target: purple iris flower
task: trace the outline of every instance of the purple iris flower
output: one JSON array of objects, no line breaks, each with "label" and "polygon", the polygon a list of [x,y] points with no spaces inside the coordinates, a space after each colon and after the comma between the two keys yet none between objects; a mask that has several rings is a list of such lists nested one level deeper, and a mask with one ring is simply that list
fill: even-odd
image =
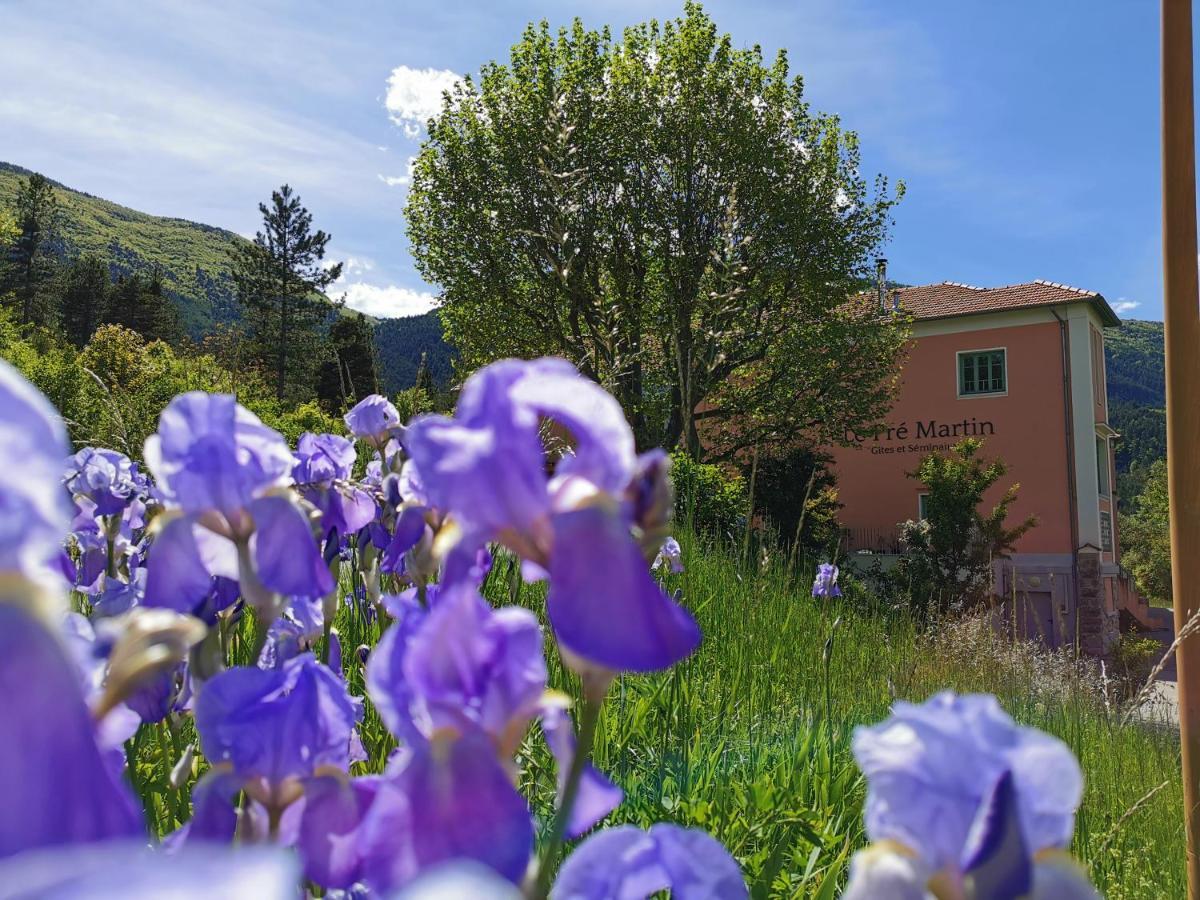
[{"label": "purple iris flower", "polygon": [[364,398],[345,414],[344,420],[348,430],[357,438],[368,441],[382,450],[394,431],[400,424],[399,413],[391,402],[381,395],[373,394]]},{"label": "purple iris flower", "polygon": [[521,900],[525,896],[512,883],[499,878],[494,871],[476,863],[460,860],[431,868],[394,896],[393,900],[446,900],[469,897],[481,900]]},{"label": "purple iris flower", "polygon": [[305,432],[299,438],[292,475],[303,496],[322,513],[322,530],[328,536],[331,531],[343,536],[357,532],[373,520],[377,512],[375,500],[365,491],[349,482],[356,457],[355,443],[341,436],[330,434],[314,434]]},{"label": "purple iris flower", "polygon": [[298,440],[294,467],[292,473],[296,483],[329,486],[335,481],[350,479],[357,454],[353,442],[339,435],[304,432]]},{"label": "purple iris flower", "polygon": [[[1083,788],[1082,775],[1073,755],[1063,742],[1035,729],[1017,726],[991,695],[959,695],[943,691],[922,704],[897,703],[890,718],[877,725],[855,729],[853,753],[868,782],[865,821],[868,836],[877,846],[860,854],[847,897],[877,896],[881,878],[909,878],[922,888],[935,874],[959,884],[969,876],[977,886],[987,883],[1006,897],[1026,893],[1057,868],[1038,875],[1043,858],[1052,861],[1069,845]],[[1090,891],[1084,878],[1080,890]]]},{"label": "purple iris flower", "polygon": [[682,562],[682,549],[675,537],[666,537],[652,565],[653,570],[667,565],[669,571],[674,574],[682,573],[684,569]]},{"label": "purple iris flower", "polygon": [[428,614],[411,598],[390,600],[388,607],[398,617],[372,653],[367,666],[367,688],[387,727],[408,742],[425,741],[442,729],[461,733],[480,729],[495,741],[500,757],[513,756],[528,726],[538,712],[547,681],[541,629],[533,612],[513,607],[493,611],[468,584],[441,591],[436,604]]},{"label": "purple iris flower", "polygon": [[276,671],[242,667],[227,670],[206,682],[196,702],[195,715],[203,752],[214,765],[228,761],[234,773],[244,778],[261,779],[269,785],[279,785],[291,778],[306,777],[323,765],[346,769],[350,733],[359,713],[341,680],[309,654],[288,661]]},{"label": "purple iris flower", "polygon": [[207,846],[191,848],[181,853],[167,854],[134,842],[107,843],[102,845],[44,850],[0,861],[0,884],[4,885],[5,895],[14,898],[55,898],[59,900],[81,900],[85,898],[139,898],[170,897],[176,900],[207,900],[214,897],[252,897],[258,900],[291,900],[296,897],[299,874],[294,860],[286,851],[261,847],[232,848]]},{"label": "purple iris flower", "polygon": [[829,563],[822,563],[818,567],[812,590],[812,597],[841,597],[842,593],[837,583],[839,572],[838,567]]},{"label": "purple iris flower", "polygon": [[647,897],[665,890],[678,900],[740,900],[749,895],[739,866],[722,844],[703,831],[661,823],[645,831],[630,824],[598,831],[580,844],[563,864],[551,893],[552,900],[608,900],[612,898]]},{"label": "purple iris flower", "polygon": [[[405,430],[404,441],[418,483],[430,504],[456,521],[468,550],[498,540],[523,557],[526,573],[551,574],[546,610],[558,640],[574,664],[609,671],[650,671],[666,668],[694,651],[701,634],[692,617],[663,593],[648,571],[646,552],[656,550],[662,535],[656,535],[652,549],[641,546],[633,537],[634,515],[654,508],[651,498],[662,493],[643,483],[647,471],[665,480],[666,470],[654,453],[644,466],[635,453],[633,435],[616,400],[561,359],[527,361],[504,360],[474,373],[464,385],[454,419],[432,415],[417,417]],[[574,448],[559,458],[548,476],[541,426],[547,418],[569,433]]]},{"label": "purple iris flower", "polygon": [[258,661],[259,668],[277,668],[287,661],[311,649],[324,632],[325,619],[322,601],[314,598],[294,597],[269,629],[267,639]]},{"label": "purple iris flower", "polygon": [[197,607],[210,592],[213,575],[239,580],[243,594],[266,622],[274,621],[281,595],[324,596],[334,585],[315,540],[308,520],[293,500],[279,492],[290,484],[294,458],[282,438],[229,396],[191,392],[175,398],[161,414],[158,433],[146,440],[145,456],[168,502],[183,514],[169,520],[155,539],[146,586],[146,603],[187,612]]},{"label": "purple iris flower", "polygon": [[284,439],[238,403],[234,396],[192,391],[175,397],[160,415],[158,432],[147,439],[144,452],[147,462],[168,502],[189,514],[219,513],[236,529],[248,506],[271,489],[289,485],[294,459]]},{"label": "purple iris flower", "polygon": [[0,600],[0,696],[4,696],[5,725],[0,730],[0,797],[0,858],[38,848],[125,838],[145,838],[141,813],[125,783],[98,746],[96,727],[81,689],[80,674],[57,640],[43,625],[5,597]]},{"label": "purple iris flower", "polygon": [[[493,610],[469,583],[442,587],[428,613],[417,602],[413,592],[388,599],[387,608],[396,618],[367,662],[367,688],[387,728],[411,746],[420,746],[440,735],[482,732],[488,736],[497,758],[509,764],[532,721],[539,716],[549,745],[558,763],[561,794],[576,751],[571,719],[561,705],[546,695],[547,678],[541,629],[533,613],[517,606]],[[622,792],[589,763],[585,771],[568,831],[573,837],[587,830],[621,803]]]},{"label": "purple iris flower", "polygon": [[71,504],[61,485],[62,460],[68,455],[69,445],[61,419],[43,395],[6,361],[0,359],[0,572],[16,574],[33,583],[54,590],[62,589],[61,546],[71,518]]},{"label": "purple iris flower", "polygon": [[308,653],[283,662],[279,669],[237,668],[226,670],[205,683],[195,702],[194,713],[203,752],[219,774],[227,770],[237,781],[238,786],[268,811],[278,815],[302,796],[305,779],[326,768],[342,771],[348,770],[351,735],[362,708],[349,696],[344,681]]},{"label": "purple iris flower", "polygon": [[101,448],[87,447],[78,452],[68,460],[67,473],[65,482],[68,490],[76,497],[85,497],[95,505],[94,515],[108,516],[120,513],[134,500],[148,491],[148,483],[137,467],[127,456],[116,451]]},{"label": "purple iris flower", "polygon": [[497,758],[490,739],[479,731],[455,737],[437,736],[431,744],[413,750],[378,786],[376,795],[365,812],[358,830],[362,880],[381,893],[406,885],[425,871],[452,860],[468,859],[483,864],[511,882],[518,882],[524,874],[534,847],[533,821],[526,802],[514,787],[508,770]]},{"label": "purple iris flower", "polygon": [[380,895],[410,884],[416,877],[447,862],[468,860],[482,865],[513,883],[523,876],[534,846],[531,813],[485,734],[473,732],[460,736],[443,733],[425,743],[400,751],[384,776],[366,776],[349,780],[335,774],[308,779],[296,840],[309,878],[327,887],[346,888],[361,883]]}]

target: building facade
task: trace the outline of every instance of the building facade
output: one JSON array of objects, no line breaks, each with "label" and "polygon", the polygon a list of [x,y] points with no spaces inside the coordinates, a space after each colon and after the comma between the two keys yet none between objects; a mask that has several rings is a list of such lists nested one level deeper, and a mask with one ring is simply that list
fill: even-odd
[{"label": "building facade", "polygon": [[1019,540],[1012,558],[994,563],[995,594],[1007,601],[1014,628],[1054,646],[1075,642],[1088,653],[1104,653],[1117,633],[1120,610],[1136,614],[1145,607],[1120,565],[1112,444],[1117,435],[1108,423],[1103,330],[1120,322],[1101,294],[1050,282],[1037,281],[998,288],[983,288],[949,282],[880,293],[885,307],[905,311],[914,321],[897,400],[885,426],[875,433],[846,435],[854,444],[833,450],[845,531],[844,548],[851,563],[860,566],[878,560],[887,566],[899,552],[899,523],[924,517],[923,485],[909,475],[931,451],[946,451],[966,436],[983,440],[983,456],[1002,458],[1010,472],[985,500],[993,504],[1012,482],[1021,485],[1009,517],[1013,523],[1035,515],[1038,524]]}]

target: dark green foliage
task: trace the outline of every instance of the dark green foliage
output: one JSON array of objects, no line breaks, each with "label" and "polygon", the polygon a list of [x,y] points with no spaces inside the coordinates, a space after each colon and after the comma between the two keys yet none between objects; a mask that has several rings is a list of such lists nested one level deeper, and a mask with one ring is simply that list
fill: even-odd
[{"label": "dark green foliage", "polygon": [[[828,468],[829,457],[806,448],[795,448],[789,451],[761,455],[756,466],[754,506],[756,514],[764,518],[775,531],[785,546],[791,548],[795,539],[800,538],[796,553],[833,555],[840,532],[837,516],[839,508],[834,476]],[[743,475],[750,478],[751,466],[744,466]]]},{"label": "dark green foliage", "polygon": [[67,338],[77,347],[83,347],[102,322],[106,321],[110,290],[109,268],[99,256],[89,253],[74,259],[67,267],[63,274],[59,300],[59,322]]},{"label": "dark green foliage", "polygon": [[1109,329],[1105,336],[1105,350],[1110,422],[1122,437],[1114,444],[1121,505],[1124,509],[1137,491],[1141,478],[1136,477],[1129,483],[1123,476],[1127,473],[1147,470],[1153,463],[1166,456],[1165,388],[1163,326],[1161,322],[1126,320],[1119,329]]},{"label": "dark green foliage", "polygon": [[372,323],[362,314],[346,312],[333,322],[328,331],[327,358],[322,362],[318,377],[317,396],[327,408],[337,411],[345,410],[364,397],[379,391]]},{"label": "dark green foliage", "polygon": [[468,369],[502,356],[563,355],[615,394],[629,415],[640,446],[676,446],[730,461],[747,448],[804,434],[815,444],[843,435],[848,425],[874,423],[888,408],[903,324],[845,304],[886,234],[895,197],[881,178],[872,190],[859,173],[858,139],[830,116],[812,113],[783,53],[766,65],[759,48],[739,49],[694,2],[679,20],[628,27],[618,41],[577,21],[555,34],[546,23],[528,27],[507,64],[491,63],[452,91],[416,162],[406,211],[413,252],[422,275],[442,288],[441,321]]},{"label": "dark green foliage", "polygon": [[434,381],[428,364],[427,353],[422,351],[415,378],[414,387],[428,393],[432,392],[434,388]]},{"label": "dark green foliage", "polygon": [[60,212],[53,184],[41,174],[32,173],[17,187],[12,203],[12,217],[16,233],[9,242],[5,258],[0,265],[0,297],[9,297],[23,324],[52,325],[55,309],[48,290],[55,273],[51,248],[59,224]]},{"label": "dark green foliage", "polygon": [[1020,485],[1011,485],[990,512],[980,512],[985,493],[1008,472],[1002,460],[987,460],[979,455],[984,442],[969,438],[957,443],[948,454],[930,453],[910,475],[928,488],[927,519],[900,525],[906,552],[895,569],[896,578],[908,587],[914,614],[919,618],[966,610],[983,601],[990,594],[992,560],[1008,556],[1016,540],[1037,524],[1034,516],[1011,528],[1007,523],[1008,512]]},{"label": "dark green foliage", "polygon": [[182,330],[177,309],[165,295],[161,273],[156,269],[151,274],[135,273],[129,276],[122,276],[110,287],[104,321],[126,328],[139,334],[147,341],[161,340],[170,343],[177,343],[182,338]]},{"label": "dark green foliage", "polygon": [[731,472],[719,465],[697,462],[684,452],[676,451],[671,454],[671,475],[675,490],[675,518],[684,527],[689,527],[697,533],[724,541],[737,542],[745,531],[749,500],[745,480],[735,472]]},{"label": "dark green foliage", "polygon": [[1160,459],[1149,468],[1142,490],[1131,500],[1131,512],[1120,517],[1120,536],[1123,566],[1133,573],[1139,589],[1145,596],[1158,605],[1169,606],[1171,602],[1171,564],[1166,460]]},{"label": "dark green foliage", "polygon": [[436,310],[423,315],[379,320],[375,326],[375,342],[378,353],[380,381],[385,392],[390,395],[406,388],[415,386],[421,358],[425,358],[428,371],[435,387],[443,390],[452,381],[455,353],[444,339],[442,325]]},{"label": "dark green foliage", "polygon": [[1106,329],[1105,337],[1106,376],[1110,403],[1130,403],[1145,407],[1163,407],[1165,398],[1164,326],[1162,322],[1134,320],[1125,320],[1118,329]]},{"label": "dark green foliage", "polygon": [[253,244],[237,246],[232,253],[233,276],[242,310],[258,357],[273,375],[277,399],[311,396],[313,371],[318,362],[322,327],[331,313],[331,305],[321,292],[339,278],[343,264],[323,265],[329,234],[312,228],[312,217],[288,184],[272,192],[271,205],[259,204],[264,229],[256,233]]}]

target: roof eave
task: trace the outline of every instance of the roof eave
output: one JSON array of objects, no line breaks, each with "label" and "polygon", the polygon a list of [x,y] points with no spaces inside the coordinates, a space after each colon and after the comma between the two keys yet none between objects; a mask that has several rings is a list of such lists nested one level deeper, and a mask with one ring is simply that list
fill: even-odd
[{"label": "roof eave", "polygon": [[[1105,327],[1118,327],[1122,324],[1120,319],[1115,313],[1102,295],[1096,294],[1091,296],[1066,299],[1049,302],[1016,307],[972,310],[941,315],[920,316],[911,314],[914,321],[936,321],[994,314],[1012,313],[1040,309],[1050,309],[1076,303],[1087,302],[1095,308]],[[903,310],[903,300],[900,306]]]}]

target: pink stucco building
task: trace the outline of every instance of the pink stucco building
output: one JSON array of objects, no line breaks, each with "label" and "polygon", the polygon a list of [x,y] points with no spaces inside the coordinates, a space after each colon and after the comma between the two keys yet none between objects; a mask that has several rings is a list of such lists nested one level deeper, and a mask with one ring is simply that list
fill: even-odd
[{"label": "pink stucco building", "polygon": [[964,436],[984,439],[984,456],[1000,456],[1010,467],[1003,484],[1020,483],[1019,495],[1011,510],[1011,522],[1035,515],[1039,524],[1021,539],[1012,558],[995,564],[996,593],[1007,598],[1017,592],[1021,631],[1056,645],[1077,640],[1088,652],[1102,653],[1116,634],[1120,609],[1146,609],[1120,565],[1112,445],[1116,434],[1108,423],[1104,354],[1104,330],[1120,322],[1101,294],[1051,282],[1036,282],[987,289],[952,282],[881,292],[884,307],[905,310],[913,319],[912,337],[898,398],[884,428],[873,434],[851,436],[857,445],[834,450],[847,553],[854,564],[898,554],[898,523],[923,516],[922,485],[907,475],[930,450],[947,450]]}]

